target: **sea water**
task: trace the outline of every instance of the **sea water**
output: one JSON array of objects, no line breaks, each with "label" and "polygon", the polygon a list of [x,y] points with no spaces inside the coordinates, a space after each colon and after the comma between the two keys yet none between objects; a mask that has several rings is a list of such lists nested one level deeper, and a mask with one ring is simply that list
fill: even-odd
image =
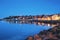
[{"label": "sea water", "polygon": [[46,26],[42,26],[33,24],[19,24],[9,23],[2,21],[0,23],[0,40],[24,40],[29,36],[34,36],[34,35],[39,33],[41,31],[50,29],[51,27]]}]

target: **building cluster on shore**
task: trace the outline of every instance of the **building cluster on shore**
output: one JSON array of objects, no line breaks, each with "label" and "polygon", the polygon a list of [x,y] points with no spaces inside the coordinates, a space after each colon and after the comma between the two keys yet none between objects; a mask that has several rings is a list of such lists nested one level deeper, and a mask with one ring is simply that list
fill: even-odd
[{"label": "building cluster on shore", "polygon": [[14,20],[12,19],[17,20],[60,20],[60,14],[56,14],[52,15],[42,15],[30,16],[32,15],[28,16],[11,16],[4,18],[6,19],[10,19]]},{"label": "building cluster on shore", "polygon": [[[33,24],[42,25],[53,26],[53,27],[57,25],[58,25],[58,20],[60,24],[60,14],[56,14],[52,15],[42,15],[30,16],[32,15],[28,16],[10,16],[2,19],[9,22],[10,23],[14,23],[25,24],[23,23],[28,24],[30,24],[28,23]],[[38,21],[33,21],[33,20],[37,20]],[[56,20],[57,23],[55,23]],[[53,20],[53,21],[52,22],[52,20]],[[42,22],[43,21],[45,22]],[[49,21],[49,22],[48,23],[48,21]]]}]

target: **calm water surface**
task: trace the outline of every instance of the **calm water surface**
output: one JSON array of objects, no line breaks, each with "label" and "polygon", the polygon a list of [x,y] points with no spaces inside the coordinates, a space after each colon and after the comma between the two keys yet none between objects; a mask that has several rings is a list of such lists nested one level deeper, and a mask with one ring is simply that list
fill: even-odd
[{"label": "calm water surface", "polygon": [[14,24],[5,22],[1,21],[3,22],[0,21],[0,40],[25,40],[27,38],[25,37],[32,36],[39,33],[39,32],[43,30],[47,30],[52,27],[44,26],[43,26],[32,24]]}]

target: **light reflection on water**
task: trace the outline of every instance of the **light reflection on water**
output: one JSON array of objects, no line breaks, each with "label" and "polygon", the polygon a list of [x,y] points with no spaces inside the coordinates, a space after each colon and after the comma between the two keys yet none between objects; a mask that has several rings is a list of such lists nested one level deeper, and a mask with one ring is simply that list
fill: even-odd
[{"label": "light reflection on water", "polygon": [[43,26],[32,24],[10,24],[6,22],[2,22],[4,21],[0,22],[0,40],[24,40],[26,37],[31,36],[32,36],[39,33],[39,32],[43,30],[47,30],[52,27],[44,26]]}]

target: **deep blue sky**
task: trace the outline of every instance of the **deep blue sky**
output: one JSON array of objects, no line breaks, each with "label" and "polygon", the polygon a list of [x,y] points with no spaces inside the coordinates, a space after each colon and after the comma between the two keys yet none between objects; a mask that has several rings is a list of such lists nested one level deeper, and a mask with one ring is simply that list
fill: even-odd
[{"label": "deep blue sky", "polygon": [[46,14],[50,14],[59,13],[60,11],[60,0],[0,0],[0,18],[8,16],[17,15],[37,15]]}]

